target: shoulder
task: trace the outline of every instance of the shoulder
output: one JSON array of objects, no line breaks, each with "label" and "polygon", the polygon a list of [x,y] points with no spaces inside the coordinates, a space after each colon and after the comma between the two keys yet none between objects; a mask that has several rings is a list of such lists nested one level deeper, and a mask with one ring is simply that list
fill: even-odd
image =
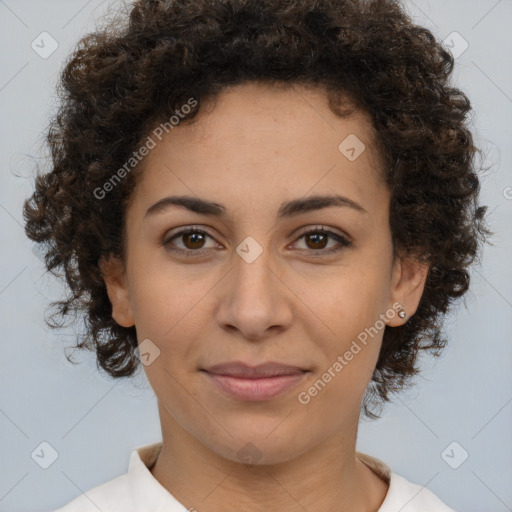
[{"label": "shoulder", "polygon": [[141,509],[141,503],[148,504],[148,509],[153,510],[157,508],[153,505],[166,501],[175,506],[177,502],[171,496],[154,478],[148,469],[155,461],[162,447],[162,443],[158,442],[133,449],[131,453],[127,472],[102,484],[96,486],[83,493],[62,507],[51,512],[103,512],[136,512]]},{"label": "shoulder", "polygon": [[125,474],[94,487],[80,495],[64,506],[53,511],[54,512],[98,512],[99,509],[103,512],[112,512],[121,510],[124,512],[131,512],[131,502],[129,498],[129,488],[127,474]]},{"label": "shoulder", "polygon": [[413,483],[401,476],[392,472],[389,466],[379,459],[364,453],[357,452],[357,457],[378,475],[382,479],[389,485],[387,493],[377,512],[397,512],[397,510],[405,512],[456,512],[444,503],[431,491],[427,487]]},{"label": "shoulder", "polygon": [[395,473],[391,473],[388,492],[378,512],[396,512],[396,510],[402,510],[405,512],[424,512],[428,510],[430,512],[456,512],[443,502],[430,490],[427,487],[412,483],[403,477]]}]

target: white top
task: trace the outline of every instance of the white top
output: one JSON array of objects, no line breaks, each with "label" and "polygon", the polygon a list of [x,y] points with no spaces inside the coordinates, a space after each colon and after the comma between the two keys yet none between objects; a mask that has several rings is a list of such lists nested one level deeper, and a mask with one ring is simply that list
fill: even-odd
[{"label": "white top", "polygon": [[[128,472],[93,488],[79,496],[55,512],[119,512],[188,512],[187,508],[175,499],[154,477],[149,470],[155,462],[162,447],[162,441],[134,449],[131,453]],[[381,477],[389,483],[389,488],[384,500],[377,512],[456,512],[445,504],[427,488],[412,483],[391,471],[387,465],[378,459],[357,451],[357,457]]]}]

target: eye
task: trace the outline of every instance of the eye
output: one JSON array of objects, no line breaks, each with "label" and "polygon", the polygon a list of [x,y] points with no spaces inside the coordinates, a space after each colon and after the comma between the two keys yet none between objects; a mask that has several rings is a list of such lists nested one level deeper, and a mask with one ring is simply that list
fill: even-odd
[{"label": "eye", "polygon": [[[167,250],[185,255],[186,256],[194,256],[203,254],[210,251],[213,248],[218,247],[219,244],[215,243],[209,247],[205,247],[206,240],[209,238],[214,241],[214,239],[205,231],[193,226],[191,226],[176,233],[172,236],[164,241],[163,244]],[[184,247],[177,246],[174,242],[175,240],[183,242]]]},{"label": "eye", "polygon": [[[168,250],[187,257],[200,256],[214,249],[221,247],[206,231],[194,226],[190,226],[177,232],[165,240],[162,245]],[[296,240],[304,239],[306,245],[305,249],[299,248],[298,250],[307,252],[310,256],[320,256],[335,253],[340,251],[346,247],[350,247],[354,244],[345,237],[322,226],[318,227],[310,228],[302,233]],[[329,239],[336,242],[334,247],[327,248]],[[205,246],[209,237],[214,243],[209,247]],[[180,247],[175,241],[181,242],[184,247]]]},{"label": "eye", "polygon": [[[345,237],[339,234],[322,227],[318,227],[310,228],[299,236],[298,240],[304,239],[306,247],[304,250],[315,256],[319,256],[339,252],[342,248],[353,246],[352,242]],[[333,240],[338,243],[333,247],[326,249],[329,239]]]}]

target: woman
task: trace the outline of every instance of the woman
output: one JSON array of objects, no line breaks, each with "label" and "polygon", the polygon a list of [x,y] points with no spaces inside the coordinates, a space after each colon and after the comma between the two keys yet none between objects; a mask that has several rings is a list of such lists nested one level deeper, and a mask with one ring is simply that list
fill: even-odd
[{"label": "woman", "polygon": [[47,269],[64,269],[71,295],[57,305],[59,314],[84,313],[89,331],[77,347],[96,351],[100,367],[115,378],[131,376],[141,363],[158,400],[163,440],[133,451],[127,473],[81,495],[59,511],[221,510],[396,511],[453,511],[431,492],[392,472],[384,462],[355,450],[360,411],[370,417],[417,373],[416,360],[421,350],[437,355],[446,343],[440,332],[441,319],[451,303],[469,289],[469,268],[488,232],[484,224],[485,207],[478,206],[479,181],[472,162],[476,149],[465,120],[471,105],[463,93],[447,84],[454,60],[426,29],[414,25],[395,1],[218,0],[160,1],[136,1],[126,22],[112,23],[83,39],[62,72],[62,104],[48,136],[53,158],[53,171],[37,178],[35,194],[24,204],[28,237],[47,245]]}]

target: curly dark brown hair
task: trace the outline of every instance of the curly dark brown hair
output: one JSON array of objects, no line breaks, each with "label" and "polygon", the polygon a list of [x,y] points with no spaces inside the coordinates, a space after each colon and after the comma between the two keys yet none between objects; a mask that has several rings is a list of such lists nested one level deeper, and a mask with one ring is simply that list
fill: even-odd
[{"label": "curly dark brown hair", "polygon": [[49,323],[56,328],[68,314],[83,318],[86,327],[75,348],[96,351],[98,365],[113,377],[131,376],[140,363],[134,350],[137,344],[135,327],[123,328],[112,319],[112,309],[99,266],[100,259],[111,253],[124,258],[124,213],[137,179],[137,165],[103,198],[97,192],[132,155],[153,127],[170,118],[188,97],[197,99],[197,105],[184,119],[193,120],[205,98],[213,98],[227,86],[255,81],[273,84],[307,84],[325,88],[332,110],[340,115],[343,97],[370,114],[385,163],[385,179],[391,192],[390,224],[395,254],[409,254],[430,265],[425,287],[417,312],[402,326],[385,328],[381,352],[363,404],[367,417],[379,417],[368,408],[390,400],[389,394],[403,389],[417,372],[418,353],[424,349],[437,356],[447,341],[441,331],[442,320],[452,302],[467,292],[470,280],[468,268],[491,233],[485,224],[485,210],[477,203],[480,184],[475,168],[476,147],[466,119],[472,107],[465,94],[448,83],[455,61],[428,29],[415,25],[397,0],[138,0],[127,16],[120,13],[100,28],[82,38],[64,66],[59,83],[59,107],[45,137],[52,154],[52,169],[36,177],[35,192],[23,205],[27,236],[45,247],[47,271],[64,276],[71,292],[66,299],[50,304],[57,309]]}]

